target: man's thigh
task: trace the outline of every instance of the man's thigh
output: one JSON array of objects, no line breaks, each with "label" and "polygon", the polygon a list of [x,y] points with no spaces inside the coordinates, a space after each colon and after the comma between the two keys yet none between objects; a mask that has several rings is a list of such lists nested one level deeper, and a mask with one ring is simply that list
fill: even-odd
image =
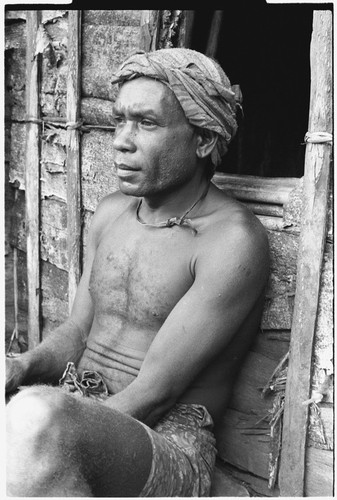
[{"label": "man's thigh", "polygon": [[147,481],[150,472],[152,460],[152,446],[148,434],[143,425],[133,418],[109,408],[96,400],[69,393],[57,387],[43,386],[33,386],[19,392],[16,398],[22,398],[32,396],[41,398],[49,404],[52,412],[57,420],[58,432],[58,444],[54,454],[61,460],[64,455],[64,463],[77,463],[82,474],[91,489],[94,496],[138,496]]}]

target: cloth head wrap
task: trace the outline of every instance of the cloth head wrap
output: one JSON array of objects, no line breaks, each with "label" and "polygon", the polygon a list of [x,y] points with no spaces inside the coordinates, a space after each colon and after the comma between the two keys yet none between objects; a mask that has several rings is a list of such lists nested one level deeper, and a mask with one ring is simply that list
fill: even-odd
[{"label": "cloth head wrap", "polygon": [[215,167],[220,164],[221,158],[227,151],[227,147],[237,130],[236,112],[241,96],[238,85],[231,87],[230,81],[218,63],[205,55],[194,50],[181,48],[168,48],[147,53],[138,52],[128,58],[119,68],[112,83],[121,83],[142,76],[159,80],[170,88],[179,102],[188,121],[195,126],[213,131],[218,134],[218,141],[211,155],[211,160]]}]

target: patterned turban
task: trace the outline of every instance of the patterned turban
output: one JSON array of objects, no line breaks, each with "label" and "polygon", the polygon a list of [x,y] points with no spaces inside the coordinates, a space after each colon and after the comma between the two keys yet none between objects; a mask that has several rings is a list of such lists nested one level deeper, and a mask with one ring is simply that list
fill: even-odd
[{"label": "patterned turban", "polygon": [[121,83],[142,76],[159,80],[170,88],[179,102],[189,123],[197,127],[213,131],[218,134],[218,141],[211,155],[211,160],[215,167],[220,164],[221,158],[227,151],[228,145],[235,134],[237,129],[236,113],[238,104],[240,104],[240,93],[238,85],[231,87],[230,81],[218,63],[205,55],[194,50],[181,48],[168,48],[147,53],[138,52],[128,58],[121,66],[115,75],[112,84]]}]

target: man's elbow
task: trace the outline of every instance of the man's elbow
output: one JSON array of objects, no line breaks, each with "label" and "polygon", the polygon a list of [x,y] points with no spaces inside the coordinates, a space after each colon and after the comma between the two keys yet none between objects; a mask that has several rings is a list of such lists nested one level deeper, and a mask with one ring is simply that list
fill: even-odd
[{"label": "man's elbow", "polygon": [[159,382],[146,383],[140,380],[137,389],[137,391],[141,400],[140,404],[144,409],[144,422],[152,426],[157,421],[174,406],[178,398],[177,390],[168,383],[157,383]]}]

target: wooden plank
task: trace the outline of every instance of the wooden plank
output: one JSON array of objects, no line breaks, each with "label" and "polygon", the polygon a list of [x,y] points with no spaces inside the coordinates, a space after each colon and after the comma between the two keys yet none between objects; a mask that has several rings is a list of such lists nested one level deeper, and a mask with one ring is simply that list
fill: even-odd
[{"label": "wooden plank", "polygon": [[283,206],[278,204],[257,203],[257,202],[244,201],[243,203],[252,211],[257,215],[261,215],[268,216],[283,218]]},{"label": "wooden plank", "polygon": [[291,191],[296,188],[301,179],[296,178],[270,178],[255,176],[218,173],[214,175],[212,180],[216,186],[223,190],[226,190],[239,200],[256,202],[259,203],[270,203],[282,205],[287,202]]},{"label": "wooden plank", "polygon": [[237,410],[227,409],[221,427],[216,432],[217,442],[218,456],[226,462],[240,469],[265,479],[269,477],[268,467],[269,457],[269,428],[259,430],[255,428],[259,418],[255,415],[250,415],[236,411]]},{"label": "wooden plank", "polygon": [[249,351],[245,359],[239,374],[234,385],[231,398],[229,403],[229,407],[244,413],[254,412],[256,420],[267,414],[272,405],[272,400],[269,398],[262,398],[262,389],[265,385],[278,364],[278,360],[272,359],[258,352]]},{"label": "wooden plank", "polygon": [[28,315],[28,342],[30,350],[40,343],[40,250],[39,236],[40,216],[40,147],[39,134],[40,130],[39,119],[39,56],[36,52],[37,35],[40,19],[40,11],[27,11],[27,40],[26,63],[26,112],[27,116],[26,135],[25,180],[26,193],[25,197],[27,257]]},{"label": "wooden plank", "polygon": [[213,473],[211,489],[210,494],[211,497],[248,497],[250,496],[248,491],[242,483],[236,480],[233,476],[228,470],[223,467],[222,463],[218,460],[216,463],[215,468]]},{"label": "wooden plank", "polygon": [[[277,486],[271,490],[268,486],[268,480],[261,478],[250,473],[234,467],[227,463],[226,464],[222,464],[222,468],[229,471],[233,478],[240,481],[244,483],[245,487],[249,490],[251,497],[261,496],[268,497],[279,497],[279,490]],[[219,465],[219,459],[218,462]]]},{"label": "wooden plank", "polygon": [[139,46],[140,50],[144,50],[146,52],[156,49],[157,44],[158,40],[157,41],[159,30],[159,10],[141,10],[140,27],[140,37]]},{"label": "wooden plank", "polygon": [[281,358],[285,356],[289,349],[289,332],[280,330],[281,331],[275,331],[272,333],[264,333],[260,332],[257,336],[251,349],[254,352],[261,354],[266,357],[279,362]]},{"label": "wooden plank", "polygon": [[210,57],[215,57],[218,45],[219,37],[223,14],[223,10],[215,10],[213,14],[212,21],[209,33],[209,37],[207,43],[206,51],[205,54]]},{"label": "wooden plank", "polygon": [[80,119],[80,92],[81,88],[80,84],[81,60],[81,11],[74,10],[70,10],[68,14],[69,18],[68,37],[69,37],[68,46],[69,50],[68,57],[67,106],[67,119],[68,123],[67,138],[67,205],[68,209],[67,213],[68,259],[68,281],[69,279],[68,291],[69,311],[71,310],[81,272],[80,264],[81,256],[81,197],[80,174],[80,132],[76,127]]},{"label": "wooden plank", "polygon": [[306,470],[307,468],[305,483],[305,496],[316,497],[334,497],[334,457],[332,451],[323,450],[312,447],[309,447],[307,451],[306,464]]},{"label": "wooden plank", "polygon": [[195,15],[195,10],[184,10],[183,12],[181,28],[180,29],[178,43],[178,47],[185,48],[191,48],[192,41],[192,37]]},{"label": "wooden plank", "polygon": [[[327,215],[327,209],[331,148],[331,144],[308,143],[306,147],[304,185],[303,215],[300,240],[296,293],[290,347],[290,353],[284,412],[281,463],[279,482],[282,496],[304,496],[306,442],[308,419],[308,406],[301,403],[310,398],[311,362],[319,296],[321,269],[325,242]],[[315,11],[313,18],[313,30],[311,46],[311,89],[309,123],[309,132],[332,132],[332,46],[331,11]]]}]

